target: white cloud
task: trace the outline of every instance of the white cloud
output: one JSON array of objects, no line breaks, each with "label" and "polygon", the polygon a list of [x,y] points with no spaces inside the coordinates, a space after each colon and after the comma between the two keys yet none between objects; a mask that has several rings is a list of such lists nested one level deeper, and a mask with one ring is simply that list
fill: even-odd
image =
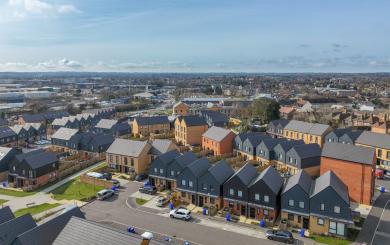
[{"label": "white cloud", "polygon": [[11,7],[18,8],[21,10],[32,13],[43,13],[47,11],[49,11],[53,9],[53,5],[43,1],[39,0],[8,0],[8,5]]},{"label": "white cloud", "polygon": [[62,5],[58,7],[58,12],[63,14],[72,13],[80,13],[82,12],[73,5]]}]

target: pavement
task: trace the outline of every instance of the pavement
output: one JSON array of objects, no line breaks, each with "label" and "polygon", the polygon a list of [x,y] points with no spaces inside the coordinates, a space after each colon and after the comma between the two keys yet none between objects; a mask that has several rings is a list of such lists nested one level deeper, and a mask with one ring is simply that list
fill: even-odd
[{"label": "pavement", "polygon": [[372,208],[364,223],[361,231],[358,236],[356,240],[353,244],[365,244],[372,245],[376,244],[379,245],[386,244],[390,244],[390,193],[383,193],[376,199]]},{"label": "pavement", "polygon": [[[264,239],[264,230],[261,230],[256,227],[243,226],[233,223],[217,221],[196,215],[191,221],[187,222],[169,218],[169,210],[165,209],[160,210],[155,208],[144,206],[139,207],[134,205],[132,196],[138,190],[139,184],[130,182],[114,197],[104,201],[94,201],[83,206],[82,210],[88,220],[92,220],[115,228],[122,227],[124,229],[129,226],[133,226],[137,229],[150,231],[154,233],[183,240],[187,240],[192,244],[234,245],[241,244],[249,245],[254,244],[263,244],[265,245],[278,244],[278,242],[271,241]],[[309,239],[304,239],[304,242],[297,240],[295,244],[315,244],[315,242]],[[151,198],[149,202],[154,201]]]}]

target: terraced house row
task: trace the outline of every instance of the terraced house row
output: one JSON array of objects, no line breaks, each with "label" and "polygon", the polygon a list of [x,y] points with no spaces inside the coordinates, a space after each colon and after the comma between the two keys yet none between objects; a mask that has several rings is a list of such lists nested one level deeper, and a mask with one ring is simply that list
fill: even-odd
[{"label": "terraced house row", "polygon": [[279,215],[292,226],[308,229],[317,234],[333,234],[345,237],[347,227],[352,223],[352,219],[348,191],[348,187],[330,170],[326,172],[315,180],[303,170],[299,171],[286,182],[272,165],[260,172],[249,162],[235,172],[224,160],[211,164],[207,158],[197,158],[193,152],[187,152],[182,154],[174,150],[161,155],[152,161],[149,173],[150,182],[161,191],[167,189],[178,192],[182,202],[217,210],[223,209],[234,215],[259,220],[263,219],[273,224]]},{"label": "terraced house row", "polygon": [[336,142],[346,144],[353,144],[355,145],[374,149],[376,153],[376,163],[377,167],[390,170],[390,135],[371,131],[355,130],[349,128],[345,128],[332,130],[328,125],[309,123],[293,120],[286,120],[282,119],[280,120],[275,120],[270,122],[267,129],[267,134],[274,138],[283,138],[291,140],[303,140],[306,144],[315,143],[322,147],[323,147],[325,142]]},{"label": "terraced house row", "polygon": [[24,125],[4,126],[0,128],[0,146],[24,146],[28,143],[35,141],[35,140],[46,139],[47,135],[46,128],[43,124],[39,123],[25,123]]}]

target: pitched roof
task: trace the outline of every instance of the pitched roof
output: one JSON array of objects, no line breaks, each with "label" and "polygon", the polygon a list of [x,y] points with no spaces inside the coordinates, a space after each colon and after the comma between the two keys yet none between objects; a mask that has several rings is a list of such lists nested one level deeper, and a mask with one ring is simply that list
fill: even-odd
[{"label": "pitched roof", "polygon": [[346,133],[352,130],[351,128],[339,128],[335,129],[331,132],[329,134],[333,133],[338,137],[340,137]]},{"label": "pitched roof", "polygon": [[283,190],[282,193],[283,194],[288,191],[292,188],[297,185],[301,187],[303,191],[305,191],[306,194],[310,195],[311,186],[313,183],[313,181],[311,177],[303,170],[299,170],[298,173],[290,177],[285,185]]},{"label": "pitched roof", "polygon": [[321,135],[325,133],[330,127],[329,125],[314,123],[302,122],[304,121],[291,120],[285,127],[286,130],[294,131],[299,132],[311,134],[316,135]]},{"label": "pitched roof", "polygon": [[183,119],[186,124],[188,126],[186,127],[197,126],[207,125],[206,119],[204,117],[191,115],[189,116],[182,116],[178,117],[178,120],[182,121]]},{"label": "pitched roof", "polygon": [[269,123],[275,126],[276,128],[279,124],[280,125],[284,128],[290,121],[285,119],[280,119],[276,120],[273,120]]},{"label": "pitched roof", "polygon": [[140,125],[148,125],[165,124],[169,124],[168,116],[153,116],[149,117],[136,117],[134,120]]},{"label": "pitched roof", "polygon": [[95,127],[98,128],[106,129],[110,129],[119,122],[117,120],[105,119],[101,119],[96,125]]},{"label": "pitched roof", "polygon": [[201,113],[201,115],[208,117],[213,123],[222,122],[227,122],[229,121],[228,117],[224,114],[223,113],[211,110],[203,110],[199,113]]},{"label": "pitched roof", "polygon": [[264,139],[260,144],[264,144],[267,148],[267,149],[272,150],[275,146],[281,142],[286,141],[286,139],[284,138],[272,138],[268,139]]},{"label": "pitched roof", "polygon": [[14,242],[15,244],[20,245],[51,245],[71,218],[74,217],[84,218],[84,215],[78,207],[73,206],[64,210],[56,215],[48,221],[25,232],[18,236]]},{"label": "pitched roof", "polygon": [[53,138],[57,139],[66,140],[70,140],[72,136],[73,136],[80,131],[78,129],[74,129],[61,127],[52,135],[52,140]]},{"label": "pitched roof", "polygon": [[235,138],[235,140],[238,139],[242,140],[240,141],[243,142],[249,137],[255,137],[256,135],[259,136],[265,135],[264,133],[258,132],[247,132],[243,133],[239,133]]},{"label": "pitched roof", "polygon": [[280,145],[283,150],[287,152],[289,150],[294,146],[299,145],[305,144],[303,140],[292,140],[290,141],[283,141],[278,143],[277,145]]},{"label": "pitched roof", "polygon": [[212,140],[220,142],[221,141],[226,137],[232,132],[231,130],[219,127],[213,126],[207,130],[202,136]]},{"label": "pitched roof", "polygon": [[16,136],[16,134],[11,128],[7,126],[2,126],[4,127],[0,127],[0,138],[3,138],[12,136]]},{"label": "pitched roof", "polygon": [[323,148],[322,153],[323,157],[333,158],[341,160],[348,161],[365,164],[372,165],[374,164],[375,149],[365,147],[361,147],[349,144],[333,143],[326,143]]},{"label": "pitched roof", "polygon": [[1,118],[0,119],[0,126],[7,126],[8,124],[9,123],[7,119]]},{"label": "pitched roof", "polygon": [[[122,245],[137,245],[141,244],[141,239],[138,235],[127,233],[123,231],[110,228],[99,223],[86,220],[75,217],[72,217],[58,236],[53,243],[53,245],[70,245],[68,244],[77,245],[94,244],[99,243],[99,244]],[[149,244],[152,245],[163,244],[152,239]]]},{"label": "pitched roof", "polygon": [[208,169],[208,171],[218,182],[218,183],[222,184],[234,174],[234,171],[226,161],[222,160],[221,160],[214,165]]},{"label": "pitched roof", "polygon": [[175,162],[177,162],[180,166],[184,168],[188,165],[197,160],[197,156],[192,152],[185,152],[184,154],[175,158]]},{"label": "pitched roof", "polygon": [[150,152],[153,155],[159,155],[167,152],[170,150],[170,146],[174,143],[170,140],[166,139],[156,139],[152,142],[151,146],[152,145]]},{"label": "pitched roof", "polygon": [[115,140],[107,150],[107,154],[108,153],[123,155],[135,157],[138,157],[146,147],[151,148],[150,144],[146,141],[139,141],[131,140],[116,138]]},{"label": "pitched roof", "polygon": [[205,173],[211,166],[207,158],[205,157],[203,157],[191,163],[187,166],[187,169],[193,173],[195,177],[198,177]]},{"label": "pitched roof", "polygon": [[22,129],[23,129],[25,128],[21,125],[16,124],[16,125],[9,127],[9,128],[15,132],[17,134],[19,134]]},{"label": "pitched roof", "polygon": [[315,180],[313,185],[312,185],[310,198],[314,197],[316,195],[328,187],[331,187],[348,205],[349,203],[348,189],[347,186],[330,170],[329,170]]},{"label": "pitched roof", "polygon": [[229,180],[235,177],[236,176],[241,180],[244,185],[248,186],[253,179],[257,176],[257,172],[255,167],[249,162],[247,162],[247,163],[232,175],[229,179]]},{"label": "pitched roof", "polygon": [[289,150],[295,150],[295,151],[302,159],[306,158],[315,157],[320,157],[321,155],[321,149],[319,145],[315,143],[310,143],[312,144],[303,144],[295,145]]},{"label": "pitched roof", "polygon": [[30,214],[26,214],[21,216],[0,224],[0,244],[3,244],[8,245],[12,243],[17,236],[37,226],[35,222]]},{"label": "pitched roof", "polygon": [[251,145],[255,147],[259,145],[262,141],[266,139],[270,139],[271,137],[269,135],[263,134],[251,134],[249,135],[248,135],[245,141],[248,141]]},{"label": "pitched roof", "polygon": [[180,156],[180,153],[176,150],[173,150],[169,151],[158,156],[155,160],[160,160],[164,163],[168,163],[174,160],[176,157]]},{"label": "pitched roof", "polygon": [[55,163],[58,161],[57,155],[53,153],[49,152],[46,152],[42,150],[36,150],[34,151],[30,151],[30,152],[17,155],[16,158],[19,162],[25,161],[32,169],[36,169],[41,167]]},{"label": "pitched roof", "polygon": [[251,186],[262,180],[276,195],[279,192],[283,185],[283,179],[280,175],[275,169],[274,167],[270,166],[264,170],[255,178],[251,181],[250,186]]},{"label": "pitched roof", "polygon": [[390,135],[386,134],[375,133],[373,132],[367,131],[363,131],[361,135],[356,139],[356,143],[372,146],[380,148],[390,149]]},{"label": "pitched roof", "polygon": [[0,224],[2,224],[6,222],[15,218],[15,217],[10,208],[8,207],[10,206],[5,206],[5,207],[0,209]]}]

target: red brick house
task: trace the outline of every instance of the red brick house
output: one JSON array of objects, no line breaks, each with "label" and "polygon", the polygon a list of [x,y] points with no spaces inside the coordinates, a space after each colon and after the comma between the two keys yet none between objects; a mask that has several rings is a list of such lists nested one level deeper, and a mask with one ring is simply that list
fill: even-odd
[{"label": "red brick house", "polygon": [[236,135],[231,131],[231,130],[219,127],[214,126],[210,128],[202,135],[202,149],[205,150],[209,150],[213,152],[213,155],[222,155],[233,152],[233,142]]}]

